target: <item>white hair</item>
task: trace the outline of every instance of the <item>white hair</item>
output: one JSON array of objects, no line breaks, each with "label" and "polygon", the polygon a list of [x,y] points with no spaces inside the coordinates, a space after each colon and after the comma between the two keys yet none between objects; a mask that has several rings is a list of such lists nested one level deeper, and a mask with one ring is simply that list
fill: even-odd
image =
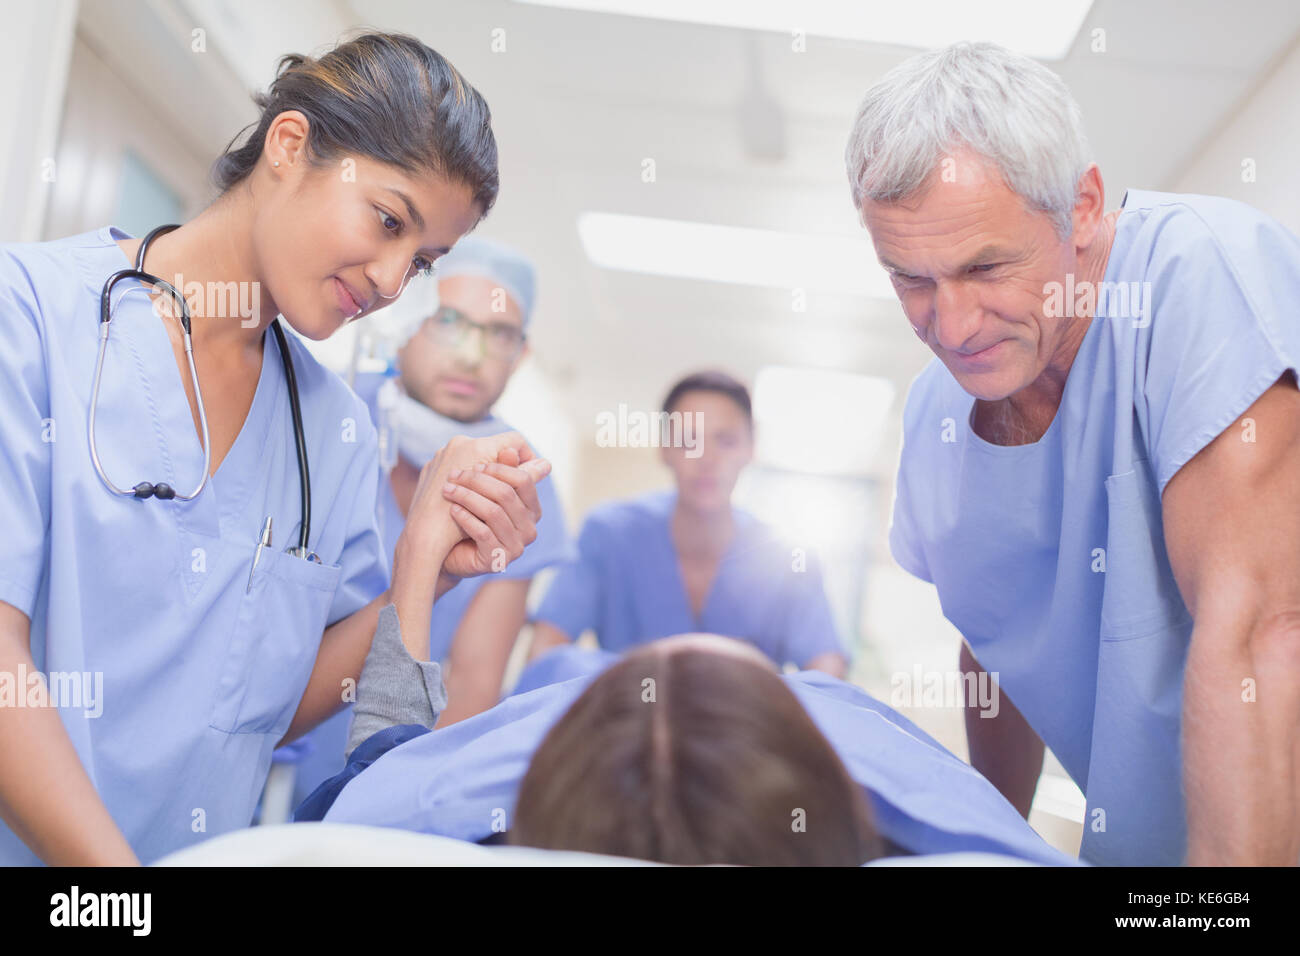
[{"label": "white hair", "polygon": [[1061,239],[1069,237],[1079,180],[1092,160],[1078,105],[1058,75],[1032,59],[990,43],[960,42],[939,50],[919,54],[898,65],[868,90],[859,108],[844,154],[854,205],[860,209],[864,199],[885,203],[901,201],[914,194],[952,149],[965,146],[995,166],[1006,185],[1032,208],[1048,213]]}]

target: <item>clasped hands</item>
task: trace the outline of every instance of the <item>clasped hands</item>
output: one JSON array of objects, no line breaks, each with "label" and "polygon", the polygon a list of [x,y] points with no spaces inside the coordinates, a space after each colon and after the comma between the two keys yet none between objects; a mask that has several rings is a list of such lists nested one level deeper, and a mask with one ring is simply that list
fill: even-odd
[{"label": "clasped hands", "polygon": [[427,592],[431,601],[462,578],[500,570],[519,557],[536,536],[536,523],[542,516],[535,485],[550,472],[550,462],[537,456],[516,431],[483,438],[455,437],[422,469],[394,555],[393,593]]}]

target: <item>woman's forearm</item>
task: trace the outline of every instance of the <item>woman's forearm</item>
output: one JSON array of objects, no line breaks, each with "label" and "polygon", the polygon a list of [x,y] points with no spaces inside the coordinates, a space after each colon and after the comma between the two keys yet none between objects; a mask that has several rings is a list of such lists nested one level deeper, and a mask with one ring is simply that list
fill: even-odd
[{"label": "woman's forearm", "polygon": [[[84,768],[56,708],[49,706],[19,707],[0,707],[0,817],[42,860],[51,865],[139,865],[136,856],[100,798]],[[28,648],[27,618],[8,605],[0,604],[0,670],[10,674],[38,672]],[[23,634],[15,633],[20,618]]]},{"label": "woman's forearm", "polygon": [[445,727],[495,706],[499,700],[509,659],[527,615],[526,607],[531,577],[488,580],[479,588],[459,621],[450,649],[448,669],[445,676],[448,695],[448,706],[439,718],[438,727]]},{"label": "woman's forearm", "polygon": [[433,603],[457,582],[442,573],[441,568],[452,543],[449,532],[426,540],[404,531],[397,544],[392,583],[389,589],[362,608],[326,629],[309,682],[290,727],[277,746],[291,742],[340,710],[356,697],[355,691],[378,625],[380,610],[391,603],[396,605],[404,645],[416,660],[427,660]]},{"label": "woman's forearm", "polygon": [[307,687],[304,691],[290,726],[276,746],[280,746],[298,738],[338,711],[354,697],[356,683],[377,624],[380,609],[391,601],[387,590],[368,604],[325,630]]}]

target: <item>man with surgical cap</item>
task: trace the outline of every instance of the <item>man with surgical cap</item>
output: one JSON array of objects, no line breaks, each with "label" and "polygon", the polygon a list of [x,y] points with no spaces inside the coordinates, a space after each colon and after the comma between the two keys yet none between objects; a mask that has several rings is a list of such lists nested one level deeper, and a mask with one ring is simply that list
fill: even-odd
[{"label": "man with surgical cap", "polygon": [[[469,235],[437,262],[434,278],[413,282],[386,317],[398,327],[397,376],[359,374],[354,386],[369,406],[380,432],[381,445],[397,449],[392,471],[381,478],[377,517],[390,560],[423,466],[455,435],[483,437],[512,429],[491,410],[528,351],[526,336],[535,298],[535,274],[531,263],[519,251],[491,239]],[[507,661],[527,614],[526,601],[532,577],[543,568],[573,558],[573,548],[551,477],[536,485],[543,516],[537,527],[538,536],[519,559],[498,573],[462,580],[436,602],[431,625],[429,660],[442,661],[448,701],[437,727],[446,726],[493,706],[499,699]],[[295,805],[321,781],[341,770],[351,712],[349,707],[304,738],[309,744],[281,749],[285,759],[298,759]]]}]

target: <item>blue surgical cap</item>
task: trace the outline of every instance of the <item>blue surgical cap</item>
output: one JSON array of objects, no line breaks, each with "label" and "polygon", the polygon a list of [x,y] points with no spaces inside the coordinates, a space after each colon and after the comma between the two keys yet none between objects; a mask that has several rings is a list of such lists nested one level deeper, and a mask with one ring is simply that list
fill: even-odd
[{"label": "blue surgical cap", "polygon": [[531,263],[521,252],[503,243],[482,237],[470,235],[460,239],[449,252],[437,261],[433,276],[412,278],[396,302],[382,310],[382,327],[389,329],[398,346],[405,343],[438,308],[437,282],[443,278],[459,275],[483,276],[496,283],[519,307],[523,324],[526,330],[530,320],[535,298],[535,272]]},{"label": "blue surgical cap", "polygon": [[447,254],[438,260],[435,273],[439,280],[460,275],[473,275],[485,277],[497,283],[519,307],[525,329],[530,320],[535,298],[535,271],[530,261],[518,250],[501,242],[483,237],[468,235],[460,239]]}]

